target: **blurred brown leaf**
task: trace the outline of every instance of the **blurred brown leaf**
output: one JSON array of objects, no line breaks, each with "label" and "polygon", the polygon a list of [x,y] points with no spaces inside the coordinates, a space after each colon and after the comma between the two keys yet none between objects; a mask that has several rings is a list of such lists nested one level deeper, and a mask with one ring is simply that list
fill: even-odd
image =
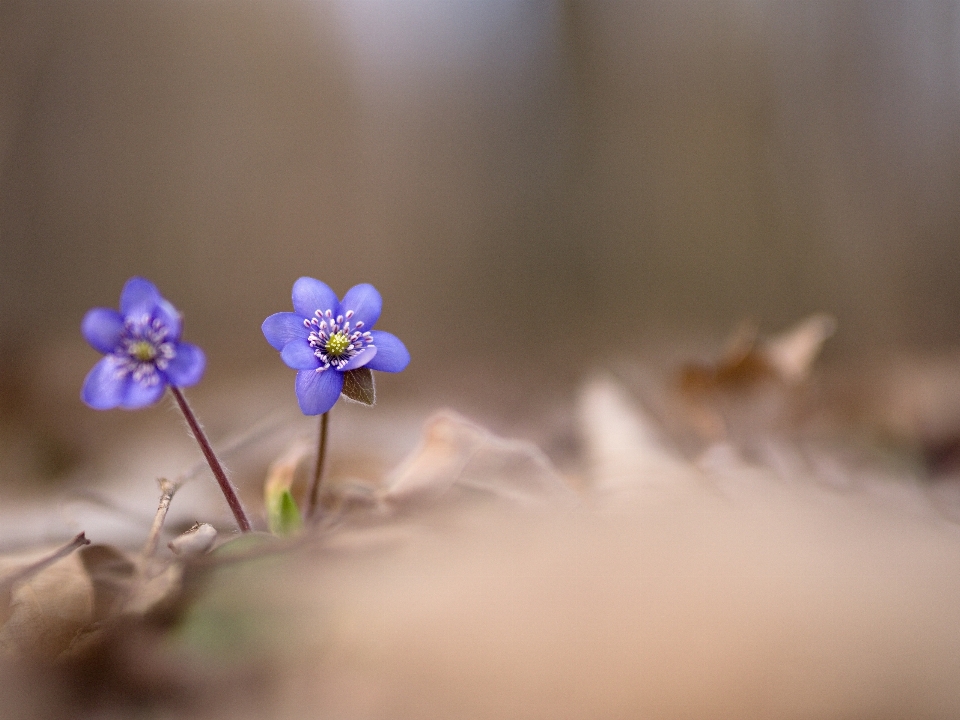
[{"label": "blurred brown leaf", "polygon": [[744,322],[729,339],[726,349],[714,365],[691,363],[681,368],[679,379],[681,390],[692,395],[715,391],[744,389],[772,379],[790,385],[806,380],[823,343],[834,333],[836,322],[830,315],[816,313],[783,333],[762,341],[758,339],[758,329],[752,323]]}]

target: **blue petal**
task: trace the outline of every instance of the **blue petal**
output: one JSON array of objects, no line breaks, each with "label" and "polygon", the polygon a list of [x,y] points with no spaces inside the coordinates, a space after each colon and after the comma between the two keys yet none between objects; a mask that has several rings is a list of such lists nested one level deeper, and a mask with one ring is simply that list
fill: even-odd
[{"label": "blue petal", "polygon": [[350,320],[352,328],[356,328],[358,322],[363,321],[362,328],[366,331],[371,329],[380,317],[382,306],[382,299],[380,294],[373,285],[365,283],[356,285],[348,290],[340,304],[338,314],[345,315],[349,311],[353,311],[353,315]]},{"label": "blue petal", "polygon": [[373,344],[377,349],[376,356],[366,366],[372,370],[391,372],[399,372],[405,369],[410,361],[410,355],[404,344],[395,336],[388,332],[372,330]]},{"label": "blue petal", "polygon": [[365,366],[373,359],[377,352],[377,348],[373,346],[369,346],[348,361],[344,366],[340,368],[341,372],[352,370]]},{"label": "blue petal", "polygon": [[159,319],[168,330],[167,339],[173,342],[177,342],[180,338],[182,330],[182,316],[172,304],[165,299],[161,298],[154,311],[154,318]]},{"label": "blue petal", "polygon": [[133,277],[127,281],[122,291],[120,299],[120,313],[125,317],[132,317],[138,319],[144,315],[151,316],[162,298],[155,285],[142,277]]},{"label": "blue petal", "polygon": [[125,409],[137,409],[149,406],[155,404],[162,396],[166,388],[166,383],[162,381],[149,385],[129,379],[125,385],[123,398],[119,406]]},{"label": "blue petal", "polygon": [[107,354],[112,352],[118,347],[124,324],[122,316],[115,310],[107,308],[94,308],[87,312],[81,323],[81,331],[84,337],[92,347],[102,353]]},{"label": "blue petal", "polygon": [[176,355],[166,369],[164,373],[171,384],[180,387],[189,387],[199,382],[203,375],[206,363],[204,351],[197,346],[190,343],[179,343],[176,348]]},{"label": "blue petal", "polygon": [[295,339],[307,339],[310,331],[303,325],[304,317],[292,312],[281,312],[272,315],[265,319],[261,328],[264,335],[268,342],[274,349],[281,351],[290,342]]},{"label": "blue petal", "polygon": [[321,364],[319,358],[314,354],[314,350],[305,339],[298,338],[289,342],[283,349],[281,353],[281,357],[288,367],[298,370],[316,370]]},{"label": "blue petal", "polygon": [[298,372],[295,387],[299,405],[304,415],[316,415],[324,413],[331,409],[339,397],[343,386],[343,375],[331,369],[321,372],[313,370],[305,370]]},{"label": "blue petal", "polygon": [[295,311],[304,318],[312,318],[317,310],[325,311],[329,310],[336,312],[338,305],[338,299],[335,293],[324,283],[311,277],[301,277],[294,283],[292,295],[293,306]]},{"label": "blue petal", "polygon": [[121,404],[129,376],[125,375],[121,377],[118,373],[118,362],[115,356],[107,355],[97,362],[86,377],[81,392],[81,400],[93,409],[104,410],[114,408]]}]

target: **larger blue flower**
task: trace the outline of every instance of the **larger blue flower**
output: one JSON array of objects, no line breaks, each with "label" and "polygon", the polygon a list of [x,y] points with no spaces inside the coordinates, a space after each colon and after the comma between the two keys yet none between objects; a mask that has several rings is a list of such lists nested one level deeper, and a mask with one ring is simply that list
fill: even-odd
[{"label": "larger blue flower", "polygon": [[344,389],[344,373],[362,368],[390,372],[401,372],[410,361],[410,355],[403,343],[392,334],[372,329],[381,314],[382,299],[378,291],[370,284],[359,284],[347,291],[342,301],[325,283],[310,277],[301,277],[294,283],[292,295],[294,311],[273,314],[264,321],[261,329],[270,345],[281,352],[282,359],[289,367],[298,370],[295,388],[301,411],[307,415],[319,415],[331,409]]},{"label": "larger blue flower", "polygon": [[135,277],[127,281],[120,296],[120,312],[107,308],[94,308],[85,315],[81,327],[83,336],[92,347],[105,355],[88,374],[83,385],[81,397],[86,404],[96,409],[126,408],[133,409],[149,406],[160,399],[167,385],[182,387],[194,385],[201,379],[205,368],[205,355],[199,347],[180,341],[182,322],[181,316],[174,306],[162,297],[154,284],[143,278]]}]

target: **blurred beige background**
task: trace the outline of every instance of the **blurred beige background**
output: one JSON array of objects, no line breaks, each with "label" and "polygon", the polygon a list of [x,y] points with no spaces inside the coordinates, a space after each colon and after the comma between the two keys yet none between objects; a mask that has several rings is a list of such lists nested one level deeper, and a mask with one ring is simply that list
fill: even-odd
[{"label": "blurred beige background", "polygon": [[960,122],[960,12],[954,3],[761,1],[617,2],[526,0],[344,0],[340,2],[84,1],[2,0],[0,12],[0,407],[39,426],[58,413],[102,424],[79,404],[78,386],[97,355],[80,341],[78,325],[88,306],[113,305],[127,276],[147,275],[187,314],[186,337],[208,350],[208,383],[261,369],[276,371],[280,362],[259,331],[264,316],[289,307],[290,285],[301,274],[320,277],[341,293],[358,281],[374,282],[386,298],[381,326],[405,339],[415,361],[391,387],[423,398],[437,375],[483,373],[483,383],[528,376],[572,382],[609,357],[676,337],[721,337],[744,316],[776,329],[815,309],[836,313],[841,331],[829,349],[838,356],[888,346],[948,347],[960,339]]}]

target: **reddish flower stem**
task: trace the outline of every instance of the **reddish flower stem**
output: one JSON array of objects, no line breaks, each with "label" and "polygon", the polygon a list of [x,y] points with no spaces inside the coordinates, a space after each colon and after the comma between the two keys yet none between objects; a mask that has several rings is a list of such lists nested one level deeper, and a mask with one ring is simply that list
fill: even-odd
[{"label": "reddish flower stem", "polygon": [[222,467],[201,427],[181,391],[175,386],[171,384],[169,387],[186,419],[188,424],[204,455],[211,469],[242,532],[249,532],[252,528],[235,489]]},{"label": "reddish flower stem", "polygon": [[318,448],[314,473],[306,516],[308,519],[312,518],[316,511],[319,504],[319,492],[322,480],[326,452],[329,416],[329,411],[322,414],[320,421]]}]

